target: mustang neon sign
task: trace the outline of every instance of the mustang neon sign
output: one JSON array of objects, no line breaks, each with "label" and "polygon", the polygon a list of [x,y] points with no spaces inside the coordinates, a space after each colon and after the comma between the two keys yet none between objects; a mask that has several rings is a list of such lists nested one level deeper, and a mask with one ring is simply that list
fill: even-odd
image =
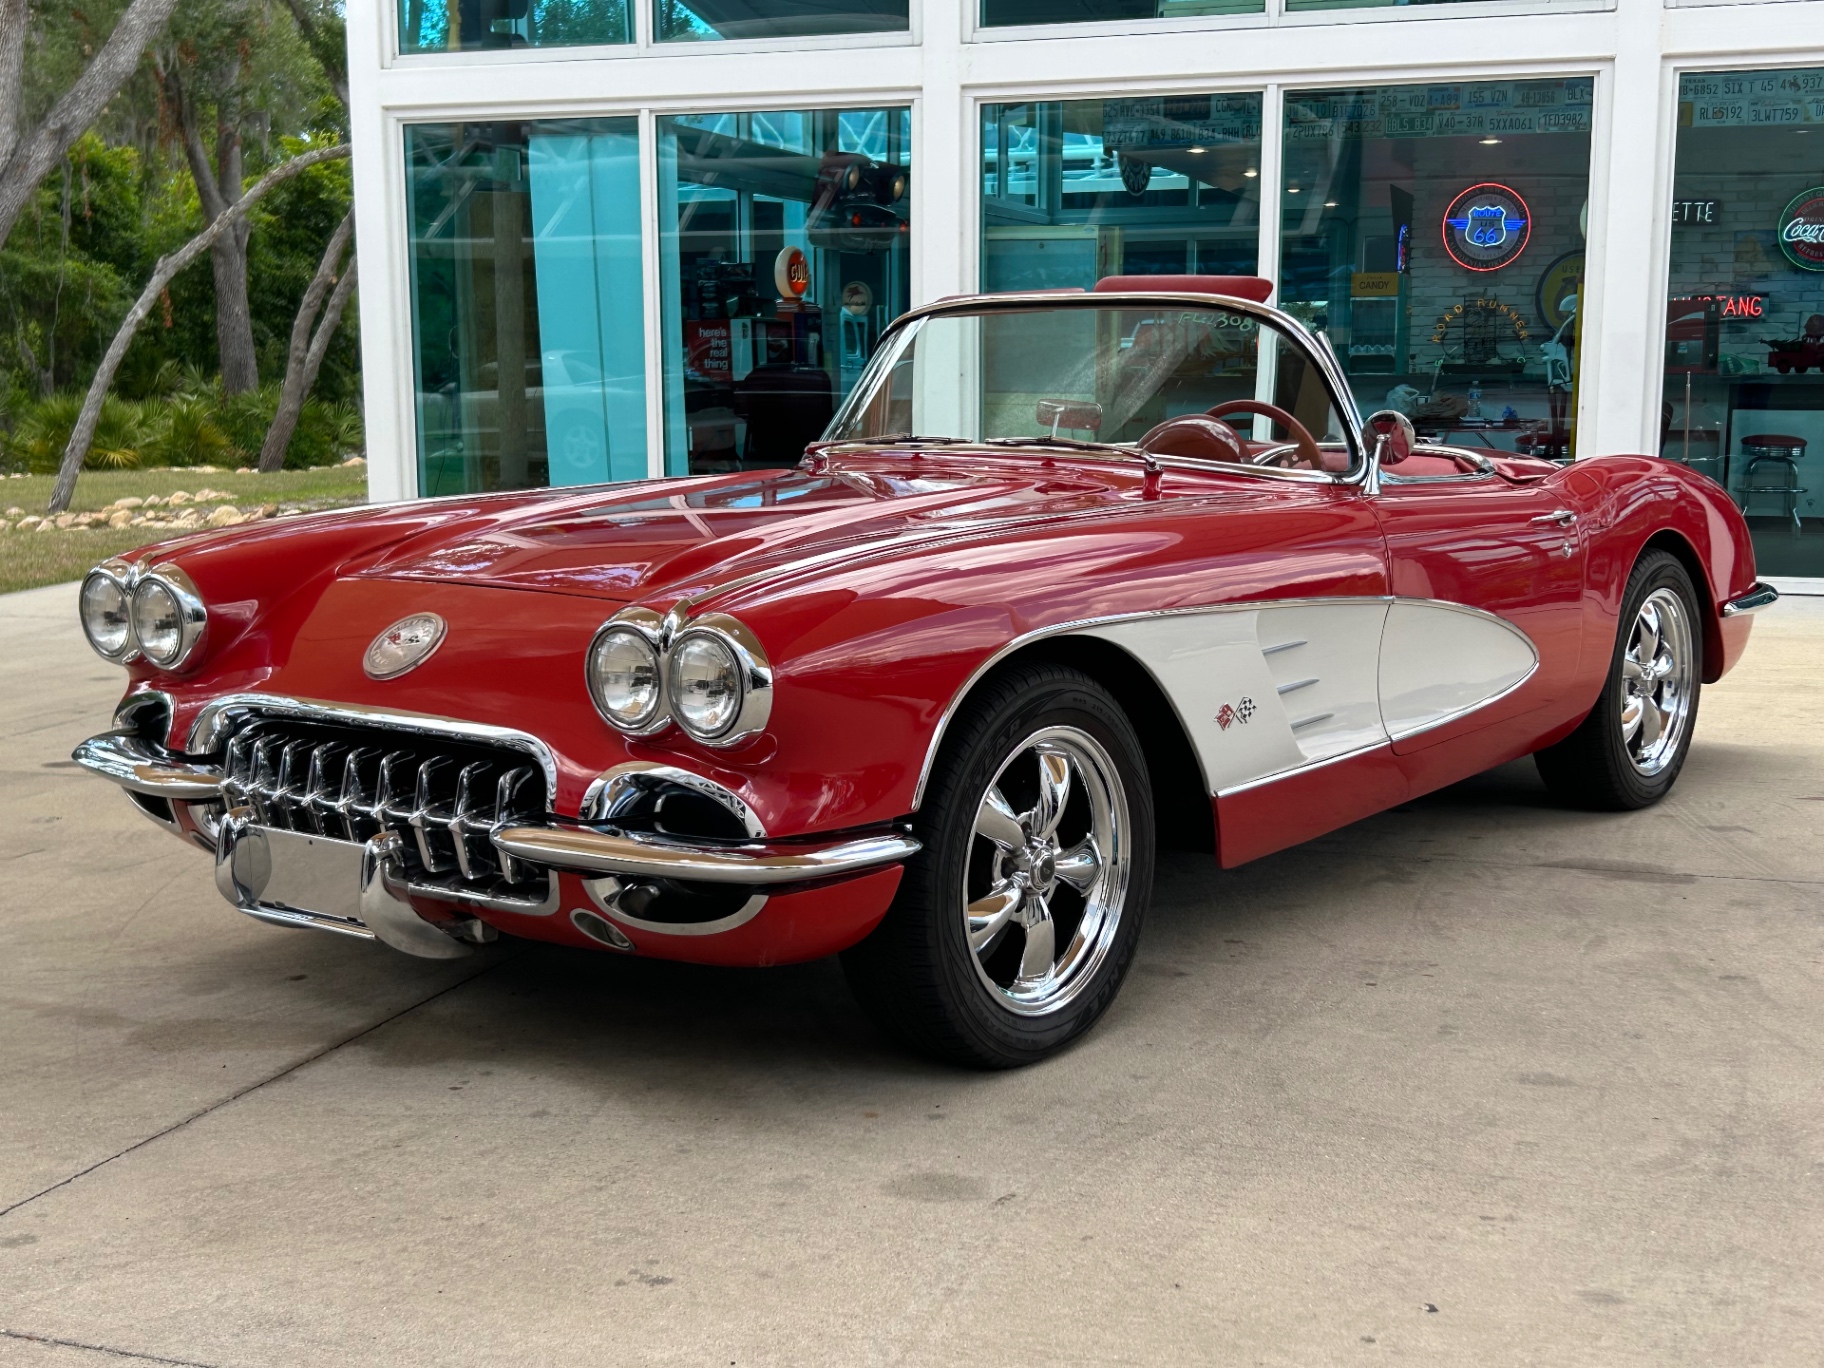
[{"label": "mustang neon sign", "polygon": [[1468,270],[1486,272],[1502,269],[1518,258],[1530,238],[1531,211],[1517,191],[1498,183],[1486,182],[1470,186],[1454,197],[1445,211],[1442,224],[1444,247],[1454,262]]}]

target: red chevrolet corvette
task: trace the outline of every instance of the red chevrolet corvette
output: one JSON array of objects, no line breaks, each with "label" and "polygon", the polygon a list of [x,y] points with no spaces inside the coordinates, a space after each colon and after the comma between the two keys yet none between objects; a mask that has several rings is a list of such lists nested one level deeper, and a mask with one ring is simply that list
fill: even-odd
[{"label": "red chevrolet corvette", "polygon": [[839,953],[859,998],[893,1035],[941,1057],[995,1067],[1039,1060],[1086,1030],[1112,1000],[1133,958],[1160,845],[1203,849],[1232,867],[1529,753],[1553,791],[1578,806],[1636,809],[1668,792],[1691,744],[1701,688],[1733,666],[1772,590],[1758,583],[1744,520],[1719,486],[1663,459],[1621,455],[1558,464],[1492,451],[1421,445],[1400,413],[1360,417],[1328,342],[1265,304],[1267,282],[1244,278],[1128,279],[1089,292],[950,300],[901,317],[826,434],[795,468],[386,505],[198,536],[97,567],[81,590],[82,624],[96,650],[131,674],[115,726],[75,752],[155,820],[213,853],[220,891],[250,916],[447,957],[502,934],[715,965],[770,965]]}]

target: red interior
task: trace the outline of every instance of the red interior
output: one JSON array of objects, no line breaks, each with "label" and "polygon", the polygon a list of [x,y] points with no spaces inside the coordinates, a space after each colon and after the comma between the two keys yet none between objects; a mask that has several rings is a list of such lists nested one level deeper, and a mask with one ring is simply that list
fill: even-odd
[{"label": "red interior", "polygon": [[1102,278],[1094,286],[1094,292],[1183,292],[1226,295],[1264,304],[1273,292],[1272,282],[1262,277],[1234,275],[1116,275]]}]

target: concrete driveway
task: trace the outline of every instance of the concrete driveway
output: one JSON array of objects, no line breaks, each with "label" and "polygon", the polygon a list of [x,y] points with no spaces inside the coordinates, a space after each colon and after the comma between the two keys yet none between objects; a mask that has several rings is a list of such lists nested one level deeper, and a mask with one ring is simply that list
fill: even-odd
[{"label": "concrete driveway", "polygon": [[73,743],[106,725],[121,677],[87,652],[68,586],[0,601],[0,1362],[54,1368],[134,1362],[201,1365],[1085,1364],[1816,1365],[1824,1350],[1824,601],[1786,601],[1761,618],[1747,664],[1704,697],[1695,750],[1672,800],[1644,814],[1599,817],[1556,810],[1524,763],[1231,874],[1185,857],[1167,861],[1136,972],[1100,1029],[1060,1060],[1018,1074],[965,1075],[899,1056],[850,1004],[835,964],[725,973],[516,945],[452,967],[238,916],[214,892],[207,864],[66,761]]}]

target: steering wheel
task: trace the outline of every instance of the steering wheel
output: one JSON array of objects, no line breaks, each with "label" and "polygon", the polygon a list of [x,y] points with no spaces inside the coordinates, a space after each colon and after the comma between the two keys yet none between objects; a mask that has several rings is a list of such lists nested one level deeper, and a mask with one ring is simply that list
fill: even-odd
[{"label": "steering wheel", "polygon": [[[1268,452],[1255,463],[1284,463],[1290,468],[1302,467],[1321,471],[1333,469],[1307,429],[1289,413],[1276,405],[1253,399],[1236,399],[1219,404],[1206,411],[1211,419],[1226,419],[1230,414],[1249,413],[1269,418],[1288,432],[1293,442],[1295,462],[1286,463],[1281,459],[1285,453]],[[1345,469],[1346,465],[1335,469]]]}]

